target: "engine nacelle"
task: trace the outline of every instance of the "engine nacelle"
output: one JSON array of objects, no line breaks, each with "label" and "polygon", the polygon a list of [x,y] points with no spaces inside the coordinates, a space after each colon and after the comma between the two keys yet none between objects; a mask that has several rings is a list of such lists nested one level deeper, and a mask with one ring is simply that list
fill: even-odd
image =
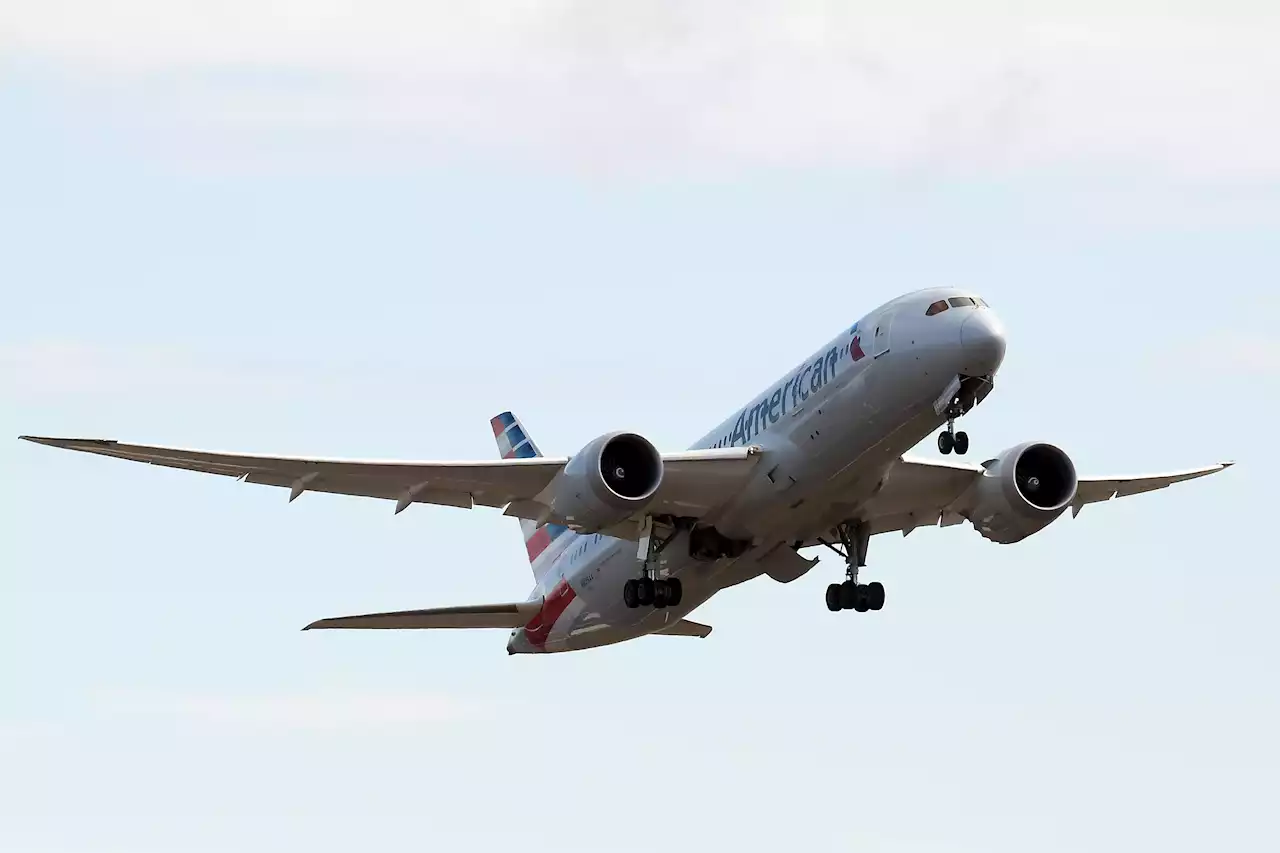
[{"label": "engine nacelle", "polygon": [[551,508],[555,515],[584,532],[593,533],[621,522],[645,508],[651,501],[662,482],[664,470],[661,454],[648,440],[634,433],[614,432],[597,437],[571,458],[551,486]]},{"label": "engine nacelle", "polygon": [[987,469],[976,487],[976,497],[970,519],[976,529],[987,539],[1002,544],[1016,543],[1043,529],[1059,517],[1075,501],[1078,485],[1076,469],[1068,454],[1055,446],[1039,442],[1030,442],[1013,447],[985,465]]}]

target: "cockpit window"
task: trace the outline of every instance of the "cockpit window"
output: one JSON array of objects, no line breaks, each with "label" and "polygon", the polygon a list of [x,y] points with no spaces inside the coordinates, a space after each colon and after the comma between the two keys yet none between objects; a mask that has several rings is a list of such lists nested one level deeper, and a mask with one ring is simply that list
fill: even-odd
[{"label": "cockpit window", "polygon": [[965,297],[953,297],[949,299],[950,307],[956,307],[975,306],[976,304],[974,299],[970,297]]},{"label": "cockpit window", "polygon": [[933,316],[947,310],[949,306],[946,300],[940,300],[931,304],[926,311],[926,316]]}]

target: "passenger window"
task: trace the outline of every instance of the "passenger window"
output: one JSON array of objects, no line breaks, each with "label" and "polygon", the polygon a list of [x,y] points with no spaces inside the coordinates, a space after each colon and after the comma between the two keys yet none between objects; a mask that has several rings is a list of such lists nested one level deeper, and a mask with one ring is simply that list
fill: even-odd
[{"label": "passenger window", "polygon": [[969,297],[954,297],[949,300],[951,306],[954,307],[974,306],[975,304],[974,300]]},{"label": "passenger window", "polygon": [[939,300],[929,306],[926,312],[926,316],[933,316],[942,312],[948,309],[948,305],[946,300]]}]

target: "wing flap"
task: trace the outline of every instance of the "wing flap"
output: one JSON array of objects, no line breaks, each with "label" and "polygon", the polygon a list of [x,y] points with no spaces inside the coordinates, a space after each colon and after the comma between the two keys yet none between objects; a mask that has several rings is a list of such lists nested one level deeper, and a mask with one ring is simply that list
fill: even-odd
[{"label": "wing flap", "polygon": [[[971,501],[969,491],[985,470],[983,465],[958,461],[938,460],[905,456],[891,471],[880,491],[862,507],[845,507],[846,514],[860,510],[875,534],[901,531],[905,536],[918,527],[933,526],[950,526],[963,522]],[[1231,468],[1233,461],[1164,474],[1111,477],[1079,477],[1077,496],[1072,506],[1072,513],[1075,517],[1085,505],[1160,490],[1174,484],[1204,477]],[[805,540],[805,547],[820,543],[815,538]]]},{"label": "wing flap", "polygon": [[308,625],[302,630],[325,629],[375,629],[390,630],[435,629],[514,628],[527,624],[539,611],[542,604],[541,599],[518,603],[462,606],[380,613],[322,619]]},{"label": "wing flap", "polygon": [[109,440],[20,437],[44,445],[166,467],[234,477],[250,483],[291,488],[291,499],[305,491],[312,491],[391,500],[470,508],[475,504],[497,507],[538,494],[554,477],[568,459],[545,457],[522,459],[471,461],[393,461],[315,458],[233,453],[130,444]]},{"label": "wing flap", "polygon": [[[252,483],[290,489],[290,501],[307,491],[394,500],[398,513],[414,502],[472,509],[476,505],[505,508],[507,515],[566,524],[566,520],[551,517],[538,499],[568,461],[568,457],[541,457],[472,461],[395,461],[316,458],[237,453],[132,444],[111,440],[20,436],[25,440],[49,446],[165,467],[231,477]],[[664,480],[647,513],[703,518],[737,494],[761,456],[759,446],[676,452],[663,456]],[[628,526],[623,535],[636,536]]]},{"label": "wing flap", "polygon": [[677,452],[663,455],[663,480],[648,511],[652,513],[691,517],[703,517],[722,505],[727,498],[738,493],[764,454],[759,446],[747,446]]},{"label": "wing flap", "polygon": [[1164,489],[1172,485],[1218,473],[1233,466],[1235,462],[1224,462],[1214,465],[1163,474],[1139,476],[1097,477],[1080,478],[1076,499],[1072,506],[1073,516],[1077,516],[1085,505]]},{"label": "wing flap", "polygon": [[[399,501],[406,497],[410,497],[409,503],[423,503],[469,509],[477,503],[469,491],[450,491],[425,484],[405,487],[399,482],[385,482],[376,477],[360,476],[321,475],[302,484],[303,491],[376,498]],[[291,475],[268,472],[255,472],[244,476],[244,482],[253,484],[293,488],[303,479]]]}]

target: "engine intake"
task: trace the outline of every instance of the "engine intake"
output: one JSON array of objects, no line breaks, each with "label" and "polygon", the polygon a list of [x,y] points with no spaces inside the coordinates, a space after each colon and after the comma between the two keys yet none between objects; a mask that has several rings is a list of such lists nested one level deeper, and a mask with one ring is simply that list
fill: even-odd
[{"label": "engine intake", "polygon": [[663,475],[663,467],[661,455],[647,440],[636,434],[622,433],[606,441],[600,451],[598,468],[606,487],[616,496],[631,501],[640,500],[650,497],[660,483]]},{"label": "engine intake", "polygon": [[1078,486],[1076,468],[1068,455],[1056,446],[1039,442],[1031,442],[1013,447],[985,465],[987,469],[977,487],[976,499],[970,518],[976,529],[985,537],[993,541],[1006,544],[1020,541],[1046,527],[1060,516],[1075,498]]},{"label": "engine intake", "polygon": [[648,440],[635,433],[615,432],[597,437],[571,458],[551,486],[551,508],[556,515],[585,532],[596,532],[625,520],[645,508],[652,500],[662,482],[664,471],[661,454]]},{"label": "engine intake", "polygon": [[1018,495],[1034,507],[1048,511],[1064,508],[1074,498],[1077,485],[1076,472],[1072,462],[1063,451],[1049,444],[1034,444],[1025,448],[1016,458],[1014,465],[1014,482]]}]

